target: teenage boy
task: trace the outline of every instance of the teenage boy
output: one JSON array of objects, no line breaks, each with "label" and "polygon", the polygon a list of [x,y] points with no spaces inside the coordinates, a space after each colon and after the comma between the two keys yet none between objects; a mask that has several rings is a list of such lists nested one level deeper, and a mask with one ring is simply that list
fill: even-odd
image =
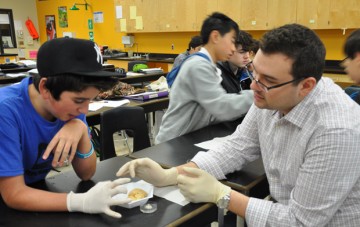
[{"label": "teenage boy", "polygon": [[[260,47],[252,63],[253,69],[253,80],[251,87],[254,91],[254,104],[234,133],[223,145],[216,150],[198,153],[189,163],[166,170],[150,159],[137,159],[123,166],[116,175],[120,176],[129,174],[143,179],[158,186],[177,184],[185,197],[191,202],[212,202],[244,218],[249,226],[359,226],[360,222],[359,206],[360,202],[360,106],[348,98],[344,91],[331,80],[322,76],[325,59],[325,48],[318,36],[310,29],[294,23],[270,30],[261,40]],[[225,175],[242,168],[247,163],[259,158],[261,155],[273,200],[269,201],[248,197],[219,182],[218,179],[225,179]]]},{"label": "teenage boy", "polygon": [[216,62],[228,60],[235,53],[235,42],[239,29],[237,24],[231,19],[225,15],[220,13],[214,13],[204,20],[201,31],[201,35],[204,45],[199,51],[209,57],[210,61],[201,56],[194,56],[183,62],[176,79],[172,86],[170,97],[170,101],[168,109],[163,117],[159,132],[154,143],[160,143],[190,132],[218,122],[237,119],[246,114],[252,104],[253,100],[251,91],[244,91],[239,94],[228,94],[221,85],[221,71],[216,66]]},{"label": "teenage boy", "polygon": [[[345,71],[352,80],[358,85],[360,84],[360,29],[353,31],[347,39],[345,44],[344,47],[344,52],[346,56],[346,57],[341,63],[341,64],[344,68]],[[358,91],[353,92],[355,93],[350,94],[351,98],[359,104],[360,104],[360,92]]]},{"label": "teenage boy", "polygon": [[217,66],[222,72],[221,77],[222,75],[222,80],[221,84],[225,90],[229,93],[239,93],[243,90],[247,90],[250,89],[251,80],[248,74],[248,71],[246,71],[245,66],[251,61],[250,56],[250,50],[253,45],[254,40],[250,34],[244,31],[240,30],[235,43],[236,47],[235,53],[231,56],[229,60],[224,62],[218,62]]},{"label": "teenage boy", "polygon": [[116,83],[116,79],[112,78],[116,73],[102,71],[102,58],[99,47],[93,42],[87,40],[64,38],[59,38],[44,43],[39,49],[37,59],[37,67],[39,75],[32,78],[23,79],[20,83],[2,88],[0,90],[0,192],[3,200],[11,208],[28,211],[76,211],[88,213],[105,213],[114,217],[121,217],[121,215],[111,210],[109,206],[128,202],[128,200],[116,200],[111,197],[119,192],[126,192],[125,188],[117,186],[130,181],[127,178],[114,181],[101,182],[85,193],[56,193],[36,189],[28,186],[33,183],[44,179],[53,167],[62,166],[66,160],[71,163],[76,173],[81,180],[88,180],[94,175],[96,168],[96,155],[89,137],[89,132],[86,120],[89,104],[101,91],[109,89]]},{"label": "teenage boy", "polygon": [[180,54],[176,57],[174,61],[173,68],[174,68],[181,64],[184,60],[184,59],[190,55],[199,51],[203,43],[202,40],[201,36],[195,36],[191,38],[191,40],[188,45],[188,49],[184,52]]}]

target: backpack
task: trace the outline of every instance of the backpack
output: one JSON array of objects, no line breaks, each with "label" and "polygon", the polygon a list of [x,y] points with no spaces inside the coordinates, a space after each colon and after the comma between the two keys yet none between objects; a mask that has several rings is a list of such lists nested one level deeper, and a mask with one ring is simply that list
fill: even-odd
[{"label": "backpack", "polygon": [[169,88],[171,87],[174,82],[177,75],[183,63],[189,58],[196,55],[199,56],[200,56],[206,59],[210,62],[210,58],[205,54],[200,52],[196,52],[186,57],[181,64],[173,68],[172,69],[167,75],[166,78]]},{"label": "backpack", "polygon": [[133,67],[132,71],[134,72],[138,72],[143,69],[147,69],[148,67],[148,65],[147,64],[143,64],[139,63],[141,64],[135,64]]}]

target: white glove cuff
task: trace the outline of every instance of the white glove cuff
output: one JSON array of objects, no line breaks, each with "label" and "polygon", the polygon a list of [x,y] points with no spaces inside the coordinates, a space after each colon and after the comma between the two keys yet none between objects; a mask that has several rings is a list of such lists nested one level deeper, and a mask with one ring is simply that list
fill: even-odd
[{"label": "white glove cuff", "polygon": [[74,193],[71,191],[67,196],[67,208],[69,212],[75,212],[79,211],[80,212],[84,212],[83,202],[84,198],[84,194],[80,193]]},{"label": "white glove cuff", "polygon": [[173,167],[167,170],[168,171],[167,178],[168,185],[176,185],[177,183],[178,171],[176,167]]},{"label": "white glove cuff", "polygon": [[225,185],[221,183],[219,184],[221,184],[220,191],[218,195],[218,197],[215,202],[216,203],[222,198],[226,195],[230,194],[231,192],[231,187]]}]

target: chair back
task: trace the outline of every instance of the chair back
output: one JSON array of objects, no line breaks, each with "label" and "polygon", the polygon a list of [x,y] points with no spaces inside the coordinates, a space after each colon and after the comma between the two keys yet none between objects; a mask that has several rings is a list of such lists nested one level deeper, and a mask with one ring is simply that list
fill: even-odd
[{"label": "chair back", "polygon": [[116,156],[113,135],[116,132],[123,130],[131,130],[133,133],[133,151],[137,151],[145,148],[150,147],[150,142],[147,125],[145,118],[145,114],[142,107],[135,107],[121,106],[113,109],[102,112],[100,116],[101,120],[100,127],[100,160],[108,159]]}]

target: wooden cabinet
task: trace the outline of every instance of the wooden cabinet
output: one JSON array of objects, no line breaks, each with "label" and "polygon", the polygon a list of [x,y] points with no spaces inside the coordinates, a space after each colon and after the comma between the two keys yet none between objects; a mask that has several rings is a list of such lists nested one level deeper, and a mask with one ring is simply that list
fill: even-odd
[{"label": "wooden cabinet", "polygon": [[360,1],[358,0],[344,0],[340,1],[336,0],[331,0],[329,12],[329,24],[328,28],[358,28],[360,25]]},{"label": "wooden cabinet", "polygon": [[[196,13],[196,20],[195,31],[200,31],[204,20],[211,14],[214,12],[218,11],[218,0],[194,0],[193,3],[195,5]],[[219,0],[220,2],[224,0]]]},{"label": "wooden cabinet", "polygon": [[239,25],[242,30],[241,24],[241,20],[240,22],[241,16],[241,1],[239,0],[230,0],[222,1],[224,0],[220,0],[218,1],[218,5],[217,7],[219,12],[223,13],[228,16],[232,19],[239,24]]},{"label": "wooden cabinet", "polygon": [[268,0],[267,9],[267,19],[268,23],[267,25],[267,29],[270,29],[281,26],[285,24],[294,23],[296,23],[296,10],[297,10],[296,6],[297,0]]},{"label": "wooden cabinet", "polygon": [[343,1],[335,0],[297,0],[297,22],[313,29],[335,29],[356,28],[360,27],[360,0],[341,0]]},{"label": "wooden cabinet", "polygon": [[292,23],[296,22],[296,0],[269,0],[265,1],[261,0],[241,0],[240,28],[246,30],[268,30],[285,24]]},{"label": "wooden cabinet", "polygon": [[[123,19],[126,19],[126,33],[145,32],[179,32],[200,31],[203,22],[206,17],[214,12],[221,12],[230,17],[239,24],[240,28],[244,30],[268,30],[289,23],[299,23],[313,29],[335,29],[356,28],[360,27],[360,0],[255,0],[114,0],[116,6],[121,4],[123,12]],[[130,18],[130,8],[136,9],[136,15],[137,19]],[[116,28],[120,33],[119,24],[119,19],[117,19]],[[142,19],[142,27],[139,27],[138,18]]]},{"label": "wooden cabinet", "polygon": [[261,0],[241,0],[241,7],[240,14],[241,16],[239,25],[241,29],[246,30],[266,30],[267,28],[267,23],[268,15],[267,8],[268,6],[267,1]]},{"label": "wooden cabinet", "polygon": [[109,59],[105,62],[108,64],[111,64],[118,68],[124,68],[127,72],[128,70],[128,65],[129,61],[121,60],[115,60]]},{"label": "wooden cabinet", "polygon": [[319,29],[328,27],[329,19],[330,0],[298,0],[297,3],[297,23],[298,23],[313,29]]}]

